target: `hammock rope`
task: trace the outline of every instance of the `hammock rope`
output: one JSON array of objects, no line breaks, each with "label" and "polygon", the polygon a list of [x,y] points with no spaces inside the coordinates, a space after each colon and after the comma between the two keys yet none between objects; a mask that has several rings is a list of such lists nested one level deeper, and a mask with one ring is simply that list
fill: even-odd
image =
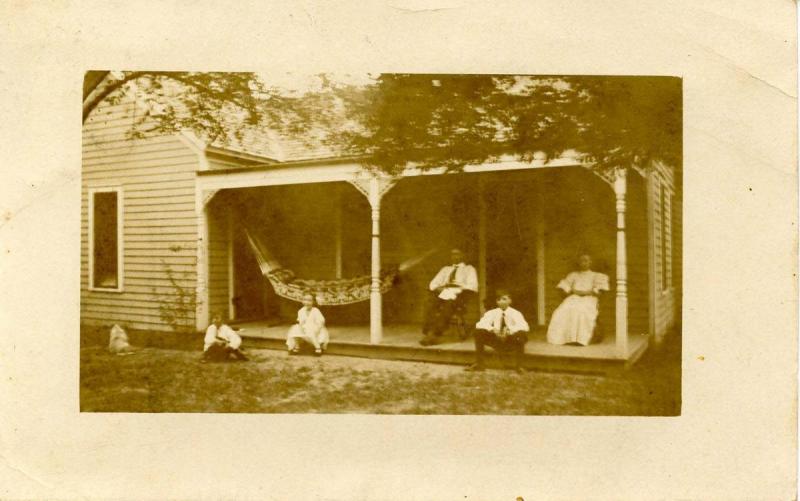
[{"label": "hammock rope", "polygon": [[[300,303],[304,294],[310,292],[315,296],[318,305],[328,306],[353,304],[369,300],[370,295],[371,275],[364,275],[346,279],[314,280],[296,278],[295,273],[291,270],[282,266],[262,243],[260,239],[245,228],[245,234],[262,273],[272,286],[278,296]],[[380,291],[382,295],[391,289],[398,275],[412,268],[434,253],[437,249],[432,249],[395,266],[380,270]]]}]

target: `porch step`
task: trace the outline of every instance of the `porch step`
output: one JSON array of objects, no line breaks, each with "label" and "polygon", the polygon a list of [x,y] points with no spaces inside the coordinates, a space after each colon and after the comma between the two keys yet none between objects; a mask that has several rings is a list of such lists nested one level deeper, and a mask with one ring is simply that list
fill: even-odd
[{"label": "porch step", "polygon": [[[473,350],[401,345],[375,345],[342,341],[331,341],[325,354],[376,359],[466,365],[474,363],[476,354]],[[522,363],[523,367],[528,370],[590,374],[606,374],[626,369],[647,350],[647,340],[636,347],[636,353],[629,360],[615,359],[601,359],[581,357],[559,356],[525,353]],[[244,335],[248,346],[285,351],[286,347],[284,339]],[[486,359],[489,368],[500,368],[500,362],[496,353],[489,348]]]}]

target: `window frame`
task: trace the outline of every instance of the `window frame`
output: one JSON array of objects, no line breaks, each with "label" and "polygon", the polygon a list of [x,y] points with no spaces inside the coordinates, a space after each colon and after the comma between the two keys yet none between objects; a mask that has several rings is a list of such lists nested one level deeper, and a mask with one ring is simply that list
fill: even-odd
[{"label": "window frame", "polygon": [[[123,190],[121,186],[113,186],[111,187],[94,187],[88,189],[88,226],[87,230],[88,236],[88,290],[102,292],[115,292],[120,293],[124,291],[124,242],[123,238],[124,232],[124,203]],[[95,234],[94,229],[95,207],[95,194],[100,193],[109,193],[112,192],[116,193],[117,201],[117,287],[113,288],[94,286]]]}]

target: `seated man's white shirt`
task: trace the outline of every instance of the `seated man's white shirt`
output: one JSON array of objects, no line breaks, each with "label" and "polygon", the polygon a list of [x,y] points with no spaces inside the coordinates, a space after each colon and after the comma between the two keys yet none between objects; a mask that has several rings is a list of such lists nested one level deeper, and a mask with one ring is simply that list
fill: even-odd
[{"label": "seated man's white shirt", "polygon": [[242,341],[240,336],[227,325],[223,324],[218,330],[215,324],[211,324],[207,329],[204,340],[204,351],[208,350],[209,347],[214,344],[216,339],[225,340],[230,348],[237,349],[241,346]]},{"label": "seated man's white shirt", "polygon": [[529,326],[521,312],[508,306],[505,311],[500,308],[497,308],[487,311],[481,319],[476,325],[476,328],[494,332],[499,330],[501,325],[501,319],[512,335],[518,332],[529,331]]},{"label": "seated man's white shirt", "polygon": [[433,291],[448,284],[449,278],[455,265],[456,269],[455,276],[453,280],[454,286],[445,287],[438,296],[441,300],[455,300],[458,295],[464,290],[469,290],[475,292],[478,290],[478,282],[477,273],[474,267],[468,264],[462,263],[458,263],[460,264],[444,266],[437,274],[430,283],[429,290]]}]

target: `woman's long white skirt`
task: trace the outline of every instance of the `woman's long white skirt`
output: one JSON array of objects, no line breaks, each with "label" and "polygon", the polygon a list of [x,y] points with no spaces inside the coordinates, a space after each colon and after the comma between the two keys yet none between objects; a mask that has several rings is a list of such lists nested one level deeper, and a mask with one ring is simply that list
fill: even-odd
[{"label": "woman's long white skirt", "polygon": [[569,295],[554,312],[547,331],[547,341],[552,344],[563,344],[576,342],[584,346],[589,344],[593,335],[598,314],[598,299],[594,296],[583,296]]},{"label": "woman's long white skirt", "polygon": [[301,328],[299,324],[294,324],[289,330],[286,343],[289,350],[293,350],[299,347],[298,340],[302,339],[315,346],[319,346],[323,349],[326,349],[329,341],[329,333],[324,325],[315,335],[312,333],[307,333]]}]

